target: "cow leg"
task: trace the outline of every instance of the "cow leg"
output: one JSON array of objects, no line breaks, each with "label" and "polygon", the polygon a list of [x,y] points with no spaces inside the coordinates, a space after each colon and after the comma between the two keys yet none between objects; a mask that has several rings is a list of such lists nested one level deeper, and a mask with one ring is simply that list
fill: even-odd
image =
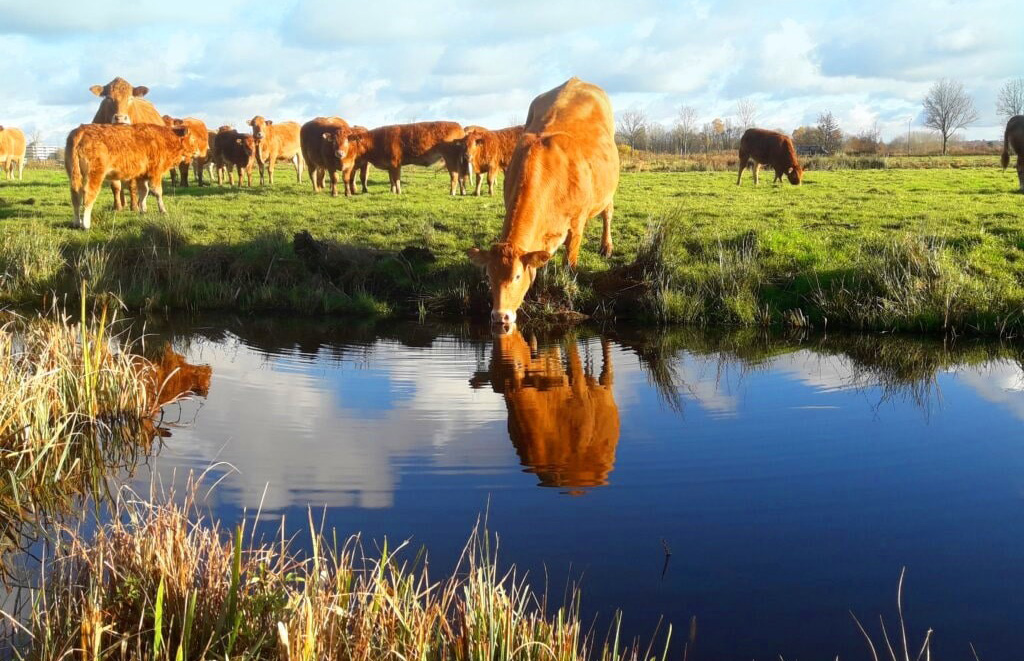
[{"label": "cow leg", "polygon": [[117,180],[112,180],[110,183],[110,187],[114,197],[114,211],[121,211],[124,206],[124,200],[121,182]]},{"label": "cow leg", "polygon": [[751,168],[754,180],[755,186],[759,184],[759,175],[761,164],[756,162],[751,163]]},{"label": "cow leg", "polygon": [[474,196],[481,196],[481,191],[483,180],[483,174],[479,172],[476,173],[475,181]]},{"label": "cow leg", "polygon": [[582,232],[579,232],[578,223],[575,223],[573,227],[568,230],[565,241],[566,248],[565,257],[565,264],[574,269],[577,267],[579,251],[582,243]]},{"label": "cow leg", "polygon": [[[338,173],[337,169],[330,169],[330,186],[331,190],[330,193],[333,198],[338,196],[337,188],[338,182]],[[346,187],[346,193],[347,191],[347,185],[343,180],[343,183]]]},{"label": "cow leg", "polygon": [[487,174],[488,195],[493,197],[493,191],[496,180],[496,172],[493,170],[489,170]]},{"label": "cow leg", "polygon": [[361,193],[368,193],[367,183],[367,179],[369,163],[364,163],[360,165],[361,187]]},{"label": "cow leg", "polygon": [[302,162],[300,158],[299,154],[295,154],[292,159],[295,166],[297,179],[297,183],[301,183],[302,166]]},{"label": "cow leg", "polygon": [[[269,185],[273,186],[274,167],[274,163],[276,159],[275,155],[275,159],[271,160],[267,165],[268,175],[268,181]],[[261,180],[261,186],[262,184],[262,178]]]},{"label": "cow leg", "polygon": [[395,194],[400,194],[400,167],[389,168],[389,176],[391,192]]},{"label": "cow leg", "polygon": [[747,154],[740,150],[739,155],[739,168],[737,180],[737,185],[740,185],[743,172],[747,167],[749,158]]},{"label": "cow leg", "polygon": [[318,166],[316,172],[316,179],[314,184],[314,188],[317,193],[323,191],[326,173],[326,169],[322,166]]},{"label": "cow leg", "polygon": [[[160,213],[166,214],[167,212],[163,199],[162,182],[161,178],[158,176],[154,176],[148,183],[148,188],[151,189],[157,200],[158,208]],[[146,184],[145,180],[142,180],[142,184]]]},{"label": "cow leg", "polygon": [[264,183],[264,170],[265,166],[261,159],[257,164],[258,164],[260,183],[261,187]]},{"label": "cow leg", "polygon": [[1018,154],[1016,169],[1017,169],[1019,184],[1019,190],[1024,194],[1024,155]]},{"label": "cow leg", "polygon": [[102,187],[104,176],[98,172],[92,172],[87,178],[84,191],[79,193],[82,210],[80,220],[80,224],[83,229],[90,229],[91,225],[91,215],[94,204]]},{"label": "cow leg", "polygon": [[137,180],[137,184],[140,189],[139,194],[139,213],[147,213],[147,202],[150,189],[149,181],[145,177],[141,177]]},{"label": "cow leg", "polygon": [[450,196],[456,196],[459,183],[459,173],[457,168],[453,170],[454,169],[449,168],[450,182]]},{"label": "cow leg", "polygon": [[603,257],[607,258],[611,256],[613,252],[613,244],[611,232],[611,228],[614,209],[614,202],[610,202],[609,204],[600,214],[603,220],[603,226],[602,239],[599,254]]},{"label": "cow leg", "polygon": [[190,160],[186,159],[180,164],[181,184],[182,187],[188,187],[188,179],[190,163]]},{"label": "cow leg", "polygon": [[23,180],[23,172],[25,163],[25,159],[23,156],[19,161],[18,175],[19,181]]}]

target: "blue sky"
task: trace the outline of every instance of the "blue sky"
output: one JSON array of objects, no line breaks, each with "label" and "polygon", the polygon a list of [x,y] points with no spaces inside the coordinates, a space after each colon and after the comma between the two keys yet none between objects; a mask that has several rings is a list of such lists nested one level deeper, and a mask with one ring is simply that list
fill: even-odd
[{"label": "blue sky", "polygon": [[41,131],[46,142],[58,142],[72,126],[91,120],[98,101],[87,89],[119,75],[151,90],[148,97],[162,113],[200,117],[212,125],[240,124],[255,114],[302,121],[317,115],[337,114],[364,126],[428,119],[448,119],[497,127],[524,119],[530,99],[575,74],[607,89],[617,111],[642,108],[651,119],[671,125],[680,104],[696,107],[701,122],[732,115],[739,99],[751,99],[758,108],[757,125],[788,130],[812,122],[821,110],[833,110],[845,131],[861,131],[877,120],[887,138],[905,130],[909,116],[919,116],[921,99],[934,79],[945,76],[964,82],[982,116],[966,136],[996,138],[1002,130],[994,108],[996,92],[1007,79],[1024,75],[1024,2],[999,0],[778,3],[575,0],[521,0],[513,3],[309,0],[254,3],[226,0],[48,2],[0,0],[0,77],[8,91],[0,104],[0,123]]}]

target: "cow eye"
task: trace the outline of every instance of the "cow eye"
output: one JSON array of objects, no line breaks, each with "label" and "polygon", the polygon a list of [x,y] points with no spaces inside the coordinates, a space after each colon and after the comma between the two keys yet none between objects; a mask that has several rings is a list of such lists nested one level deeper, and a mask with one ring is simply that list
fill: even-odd
[{"label": "cow eye", "polygon": [[517,280],[521,279],[521,274],[517,274],[514,279]]}]

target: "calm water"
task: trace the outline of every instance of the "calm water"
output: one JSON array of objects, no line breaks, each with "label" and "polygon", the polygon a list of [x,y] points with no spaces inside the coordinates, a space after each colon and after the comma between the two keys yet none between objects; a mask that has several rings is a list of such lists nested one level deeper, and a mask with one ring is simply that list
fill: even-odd
[{"label": "calm water", "polygon": [[340,322],[221,320],[162,330],[191,361],[213,366],[209,398],[167,411],[180,423],[152,465],[165,483],[222,461],[210,479],[226,476],[211,496],[212,508],[229,523],[263,506],[262,525],[271,532],[285,516],[291,530],[303,528],[310,505],[341,533],[361,532],[370,539],[409,539],[428,548],[435,567],[450,566],[479,514],[489,511],[490,527],[500,535],[502,560],[529,570],[535,584],[559,595],[570,578],[582,583],[585,611],[603,632],[613,609],[623,608],[627,632],[647,638],[662,614],[682,634],[696,617],[696,659],[868,658],[847,609],[876,624],[879,612],[892,616],[898,572],[907,565],[906,608],[914,640],[931,626],[942,658],[969,658],[968,641],[974,642],[984,660],[1011,658],[1024,617],[1024,351],[1004,346],[843,336],[784,338],[756,334],[716,335],[687,330],[663,334],[516,334],[496,340],[482,330],[422,327],[357,329]]}]

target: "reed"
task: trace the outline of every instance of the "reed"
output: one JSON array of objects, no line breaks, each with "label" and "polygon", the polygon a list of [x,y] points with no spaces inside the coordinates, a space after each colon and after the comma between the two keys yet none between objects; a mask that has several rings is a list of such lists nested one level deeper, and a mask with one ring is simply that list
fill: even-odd
[{"label": "reed", "polygon": [[78,321],[57,313],[33,318],[11,317],[0,328],[0,536],[4,547],[17,546],[26,534],[34,532],[45,519],[66,512],[82,496],[101,497],[108,492],[107,475],[119,468],[130,468],[149,452],[154,432],[152,417],[157,411],[157,390],[150,386],[152,365],[128,352],[129,345],[113,330],[118,322],[103,304],[95,315],[88,315],[83,303]]},{"label": "reed", "polygon": [[109,521],[88,537],[77,529],[64,529],[43,568],[41,587],[34,592],[28,618],[18,625],[21,637],[20,658],[46,660],[59,658],[120,659],[278,659],[282,661],[321,659],[486,659],[490,661],[664,658],[663,654],[624,647],[615,629],[600,646],[585,630],[580,616],[578,594],[573,592],[565,605],[553,606],[512,569],[499,569],[497,540],[481,521],[474,529],[453,572],[438,579],[431,575],[425,554],[412,554],[406,543],[393,547],[385,541],[378,553],[367,554],[358,535],[340,543],[309,520],[310,540],[307,553],[297,553],[283,531],[275,541],[260,542],[242,527],[230,531],[204,518],[198,505],[198,480],[191,480],[182,494],[145,494],[121,491]]}]

